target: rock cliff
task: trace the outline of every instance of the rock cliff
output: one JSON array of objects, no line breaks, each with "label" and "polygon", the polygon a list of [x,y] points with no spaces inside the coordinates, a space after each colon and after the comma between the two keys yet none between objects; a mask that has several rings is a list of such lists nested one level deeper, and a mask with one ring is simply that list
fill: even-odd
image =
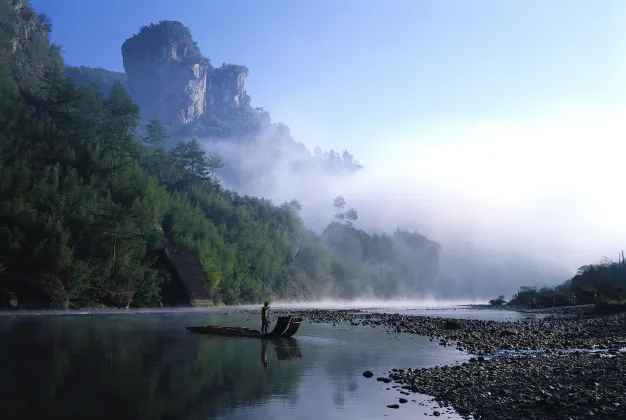
[{"label": "rock cliff", "polygon": [[123,64],[128,78],[128,85],[130,92],[140,108],[144,120],[158,119],[173,128],[179,128],[195,121],[207,112],[207,108],[225,108],[249,106],[250,98],[246,92],[246,78],[249,70],[244,66],[225,64],[218,68],[213,68],[208,60],[201,53],[188,28],[176,21],[163,21],[143,28],[134,36],[126,40],[122,47]]},{"label": "rock cliff", "polygon": [[131,94],[141,109],[142,116],[145,120],[158,119],[174,128],[183,126],[199,118],[206,110],[207,76],[212,69],[208,60],[202,56],[198,47],[192,38],[189,29],[179,22],[171,21],[163,21],[158,24],[142,27],[138,34],[126,40],[122,46],[123,63],[128,79],[128,86]]},{"label": "rock cliff", "polygon": [[12,79],[23,97],[27,97],[39,87],[42,75],[46,66],[62,65],[63,61],[60,55],[60,47],[49,43],[48,34],[52,30],[52,26],[47,16],[35,13],[26,0],[0,0],[0,53],[2,57],[0,61],[0,72],[4,81]]},{"label": "rock cliff", "polygon": [[207,103],[208,107],[217,106],[224,108],[236,106],[249,106],[250,102],[250,98],[247,94],[246,87],[246,79],[248,75],[248,69],[244,66],[223,63],[222,66],[213,70],[210,76],[210,93],[207,97]]}]

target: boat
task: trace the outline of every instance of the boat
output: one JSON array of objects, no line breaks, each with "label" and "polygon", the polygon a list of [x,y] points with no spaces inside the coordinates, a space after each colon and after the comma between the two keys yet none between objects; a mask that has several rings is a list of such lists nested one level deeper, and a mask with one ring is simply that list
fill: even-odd
[{"label": "boat", "polygon": [[202,334],[208,334],[228,336],[250,337],[257,338],[289,338],[296,334],[302,321],[301,317],[284,316],[279,317],[272,331],[266,334],[262,334],[261,331],[256,330],[243,327],[213,326],[214,325],[200,326],[189,326],[185,328],[193,333]]}]

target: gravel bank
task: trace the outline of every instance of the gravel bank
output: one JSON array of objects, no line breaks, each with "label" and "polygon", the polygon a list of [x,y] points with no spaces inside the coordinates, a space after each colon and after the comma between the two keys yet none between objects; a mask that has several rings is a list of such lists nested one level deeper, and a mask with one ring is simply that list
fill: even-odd
[{"label": "gravel bank", "polygon": [[[443,409],[432,414],[444,416],[451,408],[464,416],[491,419],[578,419],[586,418],[626,419],[626,354],[620,348],[626,347],[626,314],[600,317],[587,316],[589,308],[580,307],[573,309],[556,308],[542,311],[552,313],[550,318],[506,322],[391,314],[374,314],[361,310],[274,310],[275,314],[288,313],[302,316],[307,322],[337,324],[343,323],[384,328],[392,334],[406,333],[424,335],[444,346],[454,346],[476,356],[470,363],[424,369],[395,369],[386,376],[375,378],[406,395],[417,393],[433,396]],[[534,355],[515,353],[519,350],[543,351]],[[604,352],[566,351],[568,349],[600,350]]]},{"label": "gravel bank", "polygon": [[626,353],[618,353],[613,356],[594,354],[579,354],[554,355],[485,360],[471,359],[474,361],[460,365],[411,370],[398,370],[378,379],[384,382],[395,382],[403,393],[415,392],[434,396],[442,408],[452,406],[459,414],[476,418],[497,419],[577,419],[584,418],[621,419],[626,418]]},{"label": "gravel bank", "polygon": [[445,346],[454,346],[475,355],[486,355],[502,350],[539,350],[572,349],[608,349],[626,346],[626,314],[601,317],[585,317],[578,315],[571,317],[557,317],[536,320],[528,319],[521,321],[507,322],[392,314],[372,314],[350,310],[305,310],[293,311],[281,310],[273,312],[287,312],[302,316],[307,322],[336,324],[345,323],[378,327],[382,327],[392,333],[407,333],[427,336]]}]

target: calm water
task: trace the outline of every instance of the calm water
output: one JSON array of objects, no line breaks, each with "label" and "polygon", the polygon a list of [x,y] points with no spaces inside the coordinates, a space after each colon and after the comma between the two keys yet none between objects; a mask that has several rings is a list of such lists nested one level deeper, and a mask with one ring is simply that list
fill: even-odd
[{"label": "calm water", "polygon": [[[397,403],[399,392],[384,390],[388,385],[361,376],[364,370],[382,373],[394,368],[423,367],[466,360],[468,357],[451,348],[443,348],[421,337],[391,335],[377,328],[303,324],[293,344],[255,339],[203,336],[188,333],[184,327],[190,325],[214,324],[258,327],[255,316],[220,313],[174,313],[74,315],[2,315],[0,320],[0,405],[3,419],[226,419],[378,419],[386,416],[391,419],[416,419],[432,413],[432,403],[425,407],[417,403],[429,401],[427,396],[413,395],[406,398],[417,400],[403,405],[397,410],[385,408],[389,404]],[[458,418],[444,413],[441,418]]]}]

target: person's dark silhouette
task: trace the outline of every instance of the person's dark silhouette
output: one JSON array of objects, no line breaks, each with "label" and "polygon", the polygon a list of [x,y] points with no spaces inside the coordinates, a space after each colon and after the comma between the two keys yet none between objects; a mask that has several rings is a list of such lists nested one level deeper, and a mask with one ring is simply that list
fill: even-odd
[{"label": "person's dark silhouette", "polygon": [[269,321],[268,317],[269,313],[269,306],[268,302],[265,302],[263,307],[262,308],[261,312],[262,322],[262,334],[267,334],[268,332],[268,327]]}]

